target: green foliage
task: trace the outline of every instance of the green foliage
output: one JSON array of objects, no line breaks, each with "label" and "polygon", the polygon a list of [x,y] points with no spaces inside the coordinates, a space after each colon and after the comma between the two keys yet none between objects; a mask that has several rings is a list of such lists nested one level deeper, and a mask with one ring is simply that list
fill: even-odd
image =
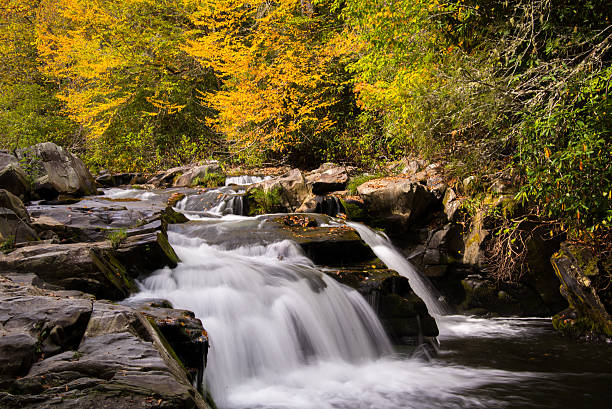
[{"label": "green foliage", "polygon": [[108,232],[106,237],[107,239],[110,243],[112,248],[116,250],[121,244],[122,243],[126,240],[127,236],[125,229],[118,229]]},{"label": "green foliage", "polygon": [[198,186],[202,186],[208,188],[212,188],[225,185],[226,176],[221,173],[211,172],[202,177],[196,177],[192,183],[192,187]]},{"label": "green foliage", "polygon": [[0,252],[7,253],[12,251],[15,247],[15,235],[11,235],[4,238],[4,240],[0,242]]},{"label": "green foliage", "polygon": [[277,188],[267,191],[263,189],[257,188],[249,191],[247,197],[249,205],[249,215],[267,214],[272,213],[282,212],[283,208],[282,207],[281,188]]},{"label": "green foliage", "polygon": [[379,173],[375,174],[364,174],[353,177],[351,177],[347,185],[347,189],[351,195],[357,195],[358,193],[357,188],[362,184],[368,181],[384,177],[384,175]]}]

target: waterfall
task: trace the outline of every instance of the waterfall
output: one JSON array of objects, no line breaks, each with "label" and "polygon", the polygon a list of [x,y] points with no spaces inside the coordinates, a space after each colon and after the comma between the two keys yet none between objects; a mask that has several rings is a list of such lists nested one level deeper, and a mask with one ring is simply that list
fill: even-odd
[{"label": "waterfall", "polygon": [[390,343],[377,317],[363,297],[354,290],[339,284],[316,268],[295,243],[286,240],[268,245],[249,245],[231,249],[208,245],[198,238],[188,237],[171,232],[171,241],[182,261],[175,270],[165,269],[141,282],[142,292],[136,297],[168,299],[173,305],[192,310],[203,322],[211,337],[211,349],[209,353],[206,378],[211,392],[220,405],[226,404],[227,391],[232,390],[251,379],[262,379],[297,370],[307,365],[337,360],[349,363],[370,361],[393,352]]},{"label": "waterfall", "polygon": [[449,313],[449,307],[443,300],[443,298],[437,289],[431,283],[428,278],[424,276],[396,249],[385,235],[376,232],[362,224],[353,222],[347,222],[348,225],[356,230],[364,242],[369,245],[378,258],[382,261],[389,267],[408,279],[413,290],[425,303],[430,314],[435,315],[444,315]]}]

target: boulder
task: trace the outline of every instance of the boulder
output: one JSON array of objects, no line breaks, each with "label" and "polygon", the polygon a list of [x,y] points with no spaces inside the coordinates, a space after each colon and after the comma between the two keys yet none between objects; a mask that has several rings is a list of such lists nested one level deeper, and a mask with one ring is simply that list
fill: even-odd
[{"label": "boulder", "polygon": [[33,228],[30,222],[30,217],[25,207],[19,198],[6,190],[0,188],[0,244],[4,250],[9,250],[17,244],[37,241],[39,238],[36,232]]},{"label": "boulder", "polygon": [[216,173],[220,173],[222,170],[220,166],[217,162],[212,162],[210,163],[190,168],[182,174],[175,179],[172,185],[176,187],[187,187],[197,185],[199,180],[201,180],[210,174]]},{"label": "boulder", "polygon": [[325,214],[334,217],[341,213],[345,213],[344,207],[340,199],[334,195],[310,195],[295,212],[300,213],[312,213]]},{"label": "boulder", "polygon": [[278,203],[273,204],[286,212],[293,212],[306,200],[309,194],[309,189],[303,176],[299,169],[292,169],[292,170],[280,176],[272,178],[250,186],[248,192],[252,196],[256,190],[262,191],[267,194],[271,194],[278,198]]},{"label": "boulder", "polygon": [[24,200],[30,197],[31,185],[25,172],[17,163],[10,163],[0,168],[0,188],[5,189]]},{"label": "boulder", "polygon": [[87,325],[81,340],[75,348],[34,363],[26,375],[14,381],[9,394],[0,395],[0,404],[7,408],[49,408],[53,407],[68,408],[109,408],[124,409],[137,407],[184,408],[208,409],[206,402],[196,387],[192,386],[180,362],[154,322],[148,319],[141,313],[130,308],[96,301],[93,305]]},{"label": "boulder", "polygon": [[327,274],[338,281],[355,289],[368,301],[377,314],[391,339],[397,344],[415,345],[421,337],[436,337],[439,333],[435,320],[428,312],[425,304],[412,290],[407,279],[396,272],[388,269],[378,261],[367,263],[358,264],[340,269],[324,270]]},{"label": "boulder", "polygon": [[209,343],[208,335],[199,319],[195,317],[193,312],[185,310],[173,309],[171,304],[165,300],[137,300],[128,302],[128,305],[143,313],[148,318],[154,321],[161,333],[171,346],[186,369],[189,380],[197,385],[202,385]]},{"label": "boulder", "polygon": [[17,156],[20,161],[27,163],[30,175],[34,181],[34,190],[41,198],[52,199],[61,194],[77,196],[96,194],[96,186],[95,181],[84,163],[76,156],[51,142],[45,142],[28,148],[17,151]]},{"label": "boulder", "polygon": [[84,291],[102,298],[113,299],[123,299],[137,290],[134,279],[165,266],[175,267],[178,259],[163,232],[153,232],[136,236],[128,237],[115,248],[109,241],[94,243],[54,244],[46,243],[19,248],[8,254],[0,257],[0,271],[22,274],[34,273],[44,282],[64,289]]},{"label": "boulder", "polygon": [[312,193],[316,195],[322,195],[326,193],[337,191],[345,189],[349,176],[346,167],[338,166],[332,163],[324,163],[318,168],[306,174],[305,180]]},{"label": "boulder", "polygon": [[562,243],[560,251],[551,257],[551,262],[561,283],[561,293],[567,300],[570,308],[553,317],[553,324],[556,329],[566,334],[577,336],[601,336],[612,337],[612,292],[609,287],[611,260],[599,259],[592,250],[584,246],[567,243]]},{"label": "boulder", "polygon": [[398,177],[387,177],[380,179],[375,179],[364,183],[357,188],[359,194],[363,199],[367,207],[369,216],[375,223],[394,231],[403,231],[415,223],[424,223],[428,214],[435,210],[440,204],[435,195],[425,186],[408,178]]}]

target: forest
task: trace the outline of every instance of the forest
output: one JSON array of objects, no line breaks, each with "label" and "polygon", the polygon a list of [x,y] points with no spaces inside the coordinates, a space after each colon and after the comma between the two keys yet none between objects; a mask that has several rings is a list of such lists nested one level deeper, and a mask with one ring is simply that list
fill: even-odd
[{"label": "forest", "polygon": [[212,158],[228,165],[267,166],[285,164],[310,170],[327,161],[357,166],[364,171],[381,172],[387,164],[410,155],[444,163],[448,178],[459,182],[471,175],[476,179],[473,195],[489,191],[495,175],[507,175],[516,187],[514,199],[528,207],[530,213],[583,241],[609,243],[612,218],[612,100],[612,28],[610,3],[604,0],[519,0],[514,2],[498,0],[250,0],[1,0],[0,9],[0,149],[11,151],[48,140],[78,153],[92,170],[149,172]]}]

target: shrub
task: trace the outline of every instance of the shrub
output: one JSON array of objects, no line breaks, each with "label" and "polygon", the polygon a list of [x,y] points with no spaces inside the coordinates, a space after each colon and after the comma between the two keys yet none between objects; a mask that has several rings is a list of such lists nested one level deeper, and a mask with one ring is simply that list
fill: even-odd
[{"label": "shrub", "polygon": [[123,229],[116,229],[116,230],[109,231],[107,235],[107,239],[110,243],[113,249],[117,249],[120,245],[121,243],[125,241],[127,237],[127,232]]},{"label": "shrub", "polygon": [[200,186],[208,188],[212,188],[222,186],[226,183],[225,182],[226,177],[224,174],[212,172],[213,173],[208,173],[202,177],[197,177],[193,180],[191,185],[194,187],[196,186]]}]

